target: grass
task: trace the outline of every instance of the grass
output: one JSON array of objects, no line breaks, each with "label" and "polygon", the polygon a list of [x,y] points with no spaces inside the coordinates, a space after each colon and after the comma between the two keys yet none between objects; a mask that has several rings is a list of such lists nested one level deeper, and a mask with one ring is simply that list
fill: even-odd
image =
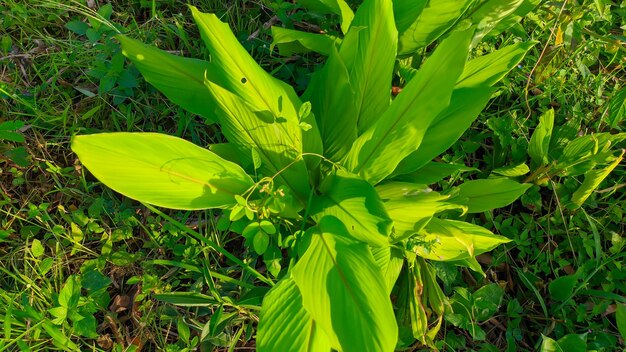
[{"label": "grass", "polygon": [[[260,303],[268,287],[255,285],[258,276],[265,277],[265,268],[254,260],[239,238],[232,236],[213,212],[164,212],[136,204],[103,187],[84,171],[68,147],[72,134],[93,131],[162,131],[205,145],[220,140],[219,130],[172,104],[146,83],[131,65],[120,60],[119,48],[111,36],[119,30],[137,39],[189,57],[207,58],[183,1],[117,1],[110,10],[73,2],[4,0],[0,5],[0,121],[24,121],[18,132],[26,141],[0,140],[0,320],[4,328],[0,335],[0,351],[11,350],[192,350],[200,347],[217,351],[252,350]],[[566,210],[560,197],[581,183],[579,178],[561,176],[533,189],[511,208],[478,217],[473,221],[515,240],[480,258],[487,277],[443,263],[437,265],[439,279],[450,297],[458,286],[474,291],[492,281],[507,289],[498,312],[479,324],[486,333],[481,341],[449,322],[439,337],[441,350],[517,351],[538,349],[544,335],[557,339],[569,334],[585,335],[589,350],[622,351],[624,342],[617,329],[614,310],[626,301],[626,269],[623,265],[625,174],[622,163],[578,212]],[[623,130],[623,121],[611,126],[608,110],[612,98],[624,85],[623,8],[613,5],[601,12],[587,1],[561,8],[548,4],[533,13],[524,23],[523,33],[514,32],[487,42],[484,51],[521,36],[538,40],[541,44],[506,81],[471,131],[441,159],[489,170],[526,161],[526,147],[541,111],[557,107],[557,125],[572,125],[573,134]],[[327,27],[323,19],[310,17],[282,2],[257,3],[207,0],[191,2],[202,10],[220,14],[265,69],[300,88],[320,58],[313,55],[286,59],[269,52],[269,30],[264,24],[279,20],[291,27],[307,23]],[[456,175],[440,184],[443,189],[466,176]],[[73,26],[67,24],[75,21],[90,24]],[[572,277],[572,285],[559,278]]]}]

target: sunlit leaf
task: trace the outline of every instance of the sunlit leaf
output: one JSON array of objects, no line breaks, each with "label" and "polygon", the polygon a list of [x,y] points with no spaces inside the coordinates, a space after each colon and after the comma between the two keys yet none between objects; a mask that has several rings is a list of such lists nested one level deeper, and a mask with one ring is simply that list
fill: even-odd
[{"label": "sunlit leaf", "polygon": [[190,142],[171,136],[153,133],[120,133],[122,132],[75,136],[72,141],[72,149],[90,172],[106,185],[116,191],[136,200],[160,206],[177,209],[190,209],[224,208],[235,204],[234,195],[246,192],[253,184],[252,179],[237,165],[220,158],[215,154]]},{"label": "sunlit leaf", "polygon": [[400,161],[419,147],[429,126],[439,113],[447,107],[452,93],[452,88],[461,72],[467,56],[471,31],[455,32],[443,42],[421,68],[417,76],[412,79],[376,123],[356,140],[345,161],[346,167],[353,172],[359,174],[371,183],[376,184],[392,173]]},{"label": "sunlit leaf", "polygon": [[305,53],[311,51],[327,56],[330,54],[332,47],[338,39],[332,36],[324,34],[306,32],[273,26],[271,29],[272,33],[272,41],[271,48],[277,45],[280,55],[289,56],[294,54]]},{"label": "sunlit leaf", "polygon": [[319,231],[314,234],[309,247],[304,255],[293,268],[292,275],[301,293],[304,306],[330,339],[333,348],[346,352],[381,351],[394,351],[398,334],[391,302],[387,294],[387,287],[380,270],[366,244],[352,240],[345,227],[340,221],[332,217],[325,217],[319,224]]},{"label": "sunlit leaf", "polygon": [[554,110],[550,109],[539,117],[539,123],[531,137],[528,148],[528,153],[532,161],[536,165],[546,165],[550,162],[548,155],[551,137],[552,137],[552,132],[554,125]]},{"label": "sunlit leaf", "polygon": [[322,195],[314,198],[311,208],[311,215],[316,221],[320,221],[324,216],[331,215],[341,220],[347,228],[350,235],[356,239],[367,243],[373,246],[389,246],[388,236],[391,231],[392,222],[388,215],[382,202],[373,186],[359,177],[346,172],[341,171],[326,177],[319,188]]},{"label": "sunlit leaf", "polygon": [[[233,94],[249,105],[251,110],[258,114],[257,118],[261,119],[268,123],[271,121],[275,130],[273,134],[283,141],[288,141],[289,148],[295,148],[297,153],[306,152],[321,154],[322,149],[320,136],[314,118],[306,121],[313,127],[306,132],[301,128],[298,113],[302,103],[291,86],[273,77],[259,66],[243,47],[227,25],[219,20],[216,15],[199,12],[195,7],[190,6],[195,21],[200,31],[201,36],[211,55],[211,62],[221,69],[222,81],[215,81],[210,77],[206,77],[205,85],[209,82]],[[249,129],[251,136],[256,137],[255,129]],[[238,118],[236,116],[228,115],[230,120]],[[264,144],[262,135],[258,143]],[[275,165],[281,170],[285,165]],[[310,160],[319,162],[318,158]]]},{"label": "sunlit leaf", "polygon": [[496,178],[492,179],[484,179],[468,181],[458,186],[459,193],[457,194],[460,204],[467,205],[469,213],[477,213],[504,207],[510,204],[520,197],[526,190],[532,186],[531,184],[521,184],[507,178]]},{"label": "sunlit leaf", "polygon": [[158,89],[173,102],[193,113],[204,117],[207,122],[216,122],[219,111],[216,111],[217,106],[213,100],[209,98],[209,93],[204,84],[205,77],[218,82],[223,81],[219,67],[206,61],[182,57],[170,54],[119,34],[118,38],[122,47],[122,52],[137,68],[146,80]]},{"label": "sunlit leaf", "polygon": [[518,43],[501,48],[493,52],[473,59],[468,61],[462,74],[457,83],[456,88],[483,86],[491,86],[501,80],[505,75],[519,64],[529,50],[537,44],[533,41]]},{"label": "sunlit leaf", "polygon": [[420,239],[425,244],[415,248],[416,253],[423,258],[440,261],[454,261],[476,256],[491,250],[499,245],[510,241],[508,238],[494,234],[490,231],[480,226],[461,221],[433,218],[419,234],[416,238]]},{"label": "sunlit leaf", "polygon": [[620,155],[610,164],[605,167],[591,170],[586,173],[583,183],[579,187],[572,195],[571,200],[572,206],[569,208],[581,206],[592,193],[602,182],[619,164],[623,158],[624,152],[623,150]]},{"label": "sunlit leaf", "polygon": [[[421,11],[418,18],[407,28],[399,34],[399,55],[409,54],[417,50],[430,44],[440,36],[456,24],[459,19],[473,2],[473,0],[441,0],[439,1],[429,1],[427,6]],[[402,27],[407,26],[402,21]],[[402,1],[411,2],[409,0]]]},{"label": "sunlit leaf", "polygon": [[396,282],[404,264],[404,258],[400,250],[391,246],[387,246],[383,247],[371,247],[370,249],[377,265],[381,270],[384,280],[387,285],[387,294],[390,294]]},{"label": "sunlit leaf", "polygon": [[300,292],[294,281],[291,277],[285,277],[264,296],[257,334],[257,350],[261,352],[287,351],[304,352],[330,351],[330,345],[328,339],[312,319],[310,314],[304,309]]},{"label": "sunlit leaf", "polygon": [[393,175],[403,175],[415,172],[426,166],[430,161],[445,151],[455,143],[471,125],[486,105],[495,89],[484,87],[476,87],[470,88],[455,89],[451,97],[450,105],[437,116],[428,128],[418,149],[414,151],[401,161],[393,172]]}]

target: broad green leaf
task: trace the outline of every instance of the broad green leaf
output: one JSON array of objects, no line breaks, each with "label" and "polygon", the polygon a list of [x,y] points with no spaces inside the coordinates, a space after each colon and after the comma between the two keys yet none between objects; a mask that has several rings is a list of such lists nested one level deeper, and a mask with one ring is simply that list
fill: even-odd
[{"label": "broad green leaf", "polygon": [[330,351],[330,345],[326,336],[312,319],[310,314],[304,309],[301,294],[292,277],[285,277],[267,293],[263,300],[257,333],[257,351],[262,352],[286,351],[305,352]]},{"label": "broad green leaf", "polygon": [[587,352],[587,333],[583,334],[569,334],[562,337],[558,340],[559,347],[564,351],[571,352]]},{"label": "broad green leaf", "polygon": [[433,159],[445,151],[456,142],[471,125],[486,105],[495,89],[483,87],[476,87],[472,88],[467,88],[457,89],[453,92],[450,105],[436,117],[433,123],[429,126],[421,144],[418,149],[414,151],[401,161],[394,171],[393,175],[401,175],[413,173],[423,168]]},{"label": "broad green leaf", "polygon": [[422,230],[435,214],[446,210],[457,209],[463,212],[463,206],[456,204],[445,202],[450,196],[442,195],[436,192],[430,192],[426,193],[422,192],[415,195],[398,198],[387,201],[384,205],[389,215],[394,222],[394,232],[392,236],[393,241],[396,242],[408,238]]},{"label": "broad green leaf", "polygon": [[622,150],[620,156],[615,158],[613,162],[605,167],[591,170],[586,173],[583,183],[579,187],[572,195],[571,200],[572,205],[568,207],[573,208],[580,207],[596,188],[598,188],[601,183],[619,164],[623,158],[624,150]]},{"label": "broad green leaf", "polygon": [[541,2],[540,0],[524,0],[512,13],[508,15],[504,18],[498,21],[494,28],[489,32],[487,36],[490,37],[496,36],[508,29],[514,25],[521,21],[521,19],[536,8]]},{"label": "broad green leaf", "polygon": [[503,78],[505,75],[519,64],[526,54],[537,42],[530,41],[513,44],[499,49],[493,52],[473,59],[468,61],[462,74],[457,83],[456,88],[492,86]]},{"label": "broad green leaf", "polygon": [[325,67],[314,78],[305,97],[310,97],[324,143],[324,155],[333,160],[340,160],[347,152],[359,133],[370,127],[388,107],[390,102],[391,81],[395,60],[397,33],[394,26],[391,0],[366,0],[359,8],[354,18],[351,28],[336,51],[332,50]]},{"label": "broad green leaf", "polygon": [[562,156],[558,157],[557,169],[563,170],[565,174],[572,176],[577,176],[585,173],[591,170],[598,164],[607,164],[612,163],[615,159],[614,153],[612,149],[615,145],[626,138],[626,133],[611,134],[609,133],[596,133],[579,137],[568,143],[563,150]]},{"label": "broad green leaf", "polygon": [[495,174],[508,177],[516,177],[524,175],[530,172],[530,171],[529,167],[524,163],[519,164],[515,165],[501,167],[493,170],[492,173]]},{"label": "broad green leaf", "polygon": [[428,3],[428,1],[422,0],[394,0],[393,2],[394,16],[396,27],[399,33],[405,32],[419,17],[421,13]]},{"label": "broad green leaf", "polygon": [[344,163],[349,170],[362,176],[372,184],[376,184],[392,173],[400,161],[419,147],[429,126],[439,113],[443,111],[449,104],[453,86],[461,72],[467,56],[471,31],[464,31],[455,33],[442,42],[432,55],[421,68],[416,77],[412,79],[375,124],[361,135],[355,142]]},{"label": "broad green leaf", "polygon": [[240,148],[236,145],[231,143],[217,143],[209,146],[209,150],[217,155],[221,158],[240,165],[243,169],[247,170],[252,167],[252,156],[245,152],[247,150]]},{"label": "broad green leaf", "polygon": [[471,172],[480,171],[478,169],[460,164],[451,164],[436,162],[428,162],[428,163],[414,172],[394,177],[395,180],[406,182],[411,182],[417,184],[424,184],[428,185],[436,183],[457,172]]},{"label": "broad green leaf", "polygon": [[372,254],[377,265],[381,270],[385,282],[387,286],[387,294],[389,295],[393,289],[404,264],[404,258],[401,251],[398,248],[390,246],[386,246],[384,247],[369,247]]},{"label": "broad green leaf", "polygon": [[432,218],[431,220],[416,238],[420,239],[425,245],[415,247],[415,252],[423,258],[440,261],[456,261],[476,256],[491,250],[499,245],[510,241],[508,238],[494,234],[490,231],[480,226],[461,221]]},{"label": "broad green leaf", "polygon": [[351,236],[360,241],[365,242],[375,247],[388,246],[389,242],[388,236],[391,231],[392,222],[388,215],[382,202],[373,186],[359,177],[344,171],[338,171],[337,173],[329,175],[322,183],[319,188],[322,196],[314,196],[310,211],[312,218],[318,221],[328,215],[334,216],[343,222]]},{"label": "broad green leaf", "polygon": [[[243,47],[226,24],[220,21],[216,15],[199,12],[195,7],[190,6],[195,21],[200,31],[201,36],[211,55],[211,63],[220,68],[222,81],[215,81],[210,77],[206,77],[205,86],[207,81],[211,82],[232,93],[250,105],[255,112],[262,112],[266,117],[266,121],[273,121],[275,125],[273,135],[277,135],[279,139],[291,139],[290,147],[295,147],[298,152],[303,152],[321,154],[322,149],[319,131],[313,118],[306,121],[314,127],[305,132],[300,126],[298,112],[302,104],[292,87],[273,77],[259,66]],[[255,130],[249,132],[254,136]],[[279,170],[285,166],[280,164]],[[236,117],[230,116],[231,120]]]},{"label": "broad green leaf", "polygon": [[401,182],[391,181],[393,182],[388,182],[377,185],[375,188],[379,196],[382,200],[386,202],[390,200],[403,199],[406,197],[415,196],[422,193],[427,193],[433,191],[425,185],[407,182]]},{"label": "broad green leaf", "polygon": [[202,60],[181,57],[167,53],[154,47],[148,46],[138,41],[120,35],[116,37],[120,42],[123,55],[130,59],[147,81],[159,90],[174,103],[195,114],[202,116],[209,123],[217,121],[216,110],[217,106],[213,100],[209,98],[209,93],[204,84],[205,75],[208,79],[219,82],[224,81],[220,76],[220,69],[213,64]]},{"label": "broad green leaf", "polygon": [[[455,25],[473,2],[475,0],[441,0],[439,1],[428,1],[428,5],[421,11],[418,18],[405,30],[399,33],[398,50],[398,55],[405,55],[410,54],[430,44]],[[404,18],[401,23],[403,28],[406,26]]]},{"label": "broad green leaf", "polygon": [[357,110],[357,123],[359,134],[361,134],[375,123],[390,105],[391,79],[394,68],[397,48],[397,32],[393,18],[393,6],[391,0],[367,0],[358,8],[352,23],[353,30],[349,31],[344,39],[340,51],[349,68],[351,84],[355,94],[355,102]]},{"label": "broad green leaf", "polygon": [[225,208],[235,204],[234,195],[246,192],[253,184],[252,179],[237,165],[220,158],[215,154],[190,142],[171,136],[154,133],[103,133],[93,135],[75,136],[72,141],[72,150],[76,153],[83,164],[92,174],[107,186],[124,195],[140,201],[169,208],[191,210],[213,208]]},{"label": "broad green leaf", "polygon": [[564,301],[570,298],[573,294],[573,292],[578,280],[577,276],[573,275],[569,275],[560,277],[551,281],[548,288],[552,299],[559,301]]},{"label": "broad green leaf", "polygon": [[505,291],[496,283],[492,283],[484,286],[475,291],[472,295],[472,300],[475,320],[482,322],[490,318],[496,313],[500,306]]},{"label": "broad green leaf", "polygon": [[493,209],[505,207],[513,202],[523,194],[533,184],[521,184],[507,178],[496,178],[492,179],[484,179],[468,181],[458,186],[458,198],[460,198],[460,204],[467,205],[469,213],[477,213],[487,211]]},{"label": "broad green leaf", "polygon": [[608,114],[608,123],[611,128],[619,128],[621,122],[626,119],[626,87],[622,87],[621,89],[614,94],[609,103]]},{"label": "broad green leaf", "polygon": [[472,44],[474,47],[486,35],[503,19],[514,13],[525,0],[487,0],[480,5],[477,10],[473,12],[471,18],[473,23],[477,24],[477,29]]},{"label": "broad green leaf", "polygon": [[626,339],[626,304],[618,303],[616,303],[616,317],[615,317],[618,329],[623,339]]},{"label": "broad green leaf", "polygon": [[368,247],[365,243],[352,240],[345,227],[340,221],[332,217],[326,217],[319,222],[319,230],[314,234],[309,247],[304,255],[293,267],[292,275],[302,295],[303,305],[328,336],[333,348],[346,352],[380,352],[393,351],[396,345],[398,333],[391,301],[387,293],[387,287],[382,275]]},{"label": "broad green leaf", "polygon": [[273,26],[271,29],[272,33],[272,43],[270,49],[271,51],[275,45],[278,47],[280,55],[286,56],[290,56],[294,54],[305,53],[311,51],[327,56],[331,53],[332,47],[338,39],[336,37],[324,34],[306,32]]},{"label": "broad green leaf", "polygon": [[564,351],[557,342],[551,338],[546,336],[542,334],[542,343],[541,347],[540,352],[567,352],[569,351]]},{"label": "broad green leaf", "polygon": [[476,259],[475,257],[469,257],[464,259],[449,261],[449,263],[458,266],[466,267],[480,274],[484,278],[486,278],[486,275],[482,268],[480,264]]},{"label": "broad green leaf", "polygon": [[263,111],[255,111],[253,107],[237,96],[209,81],[204,82],[222,110],[226,112],[225,116],[219,120],[222,128],[222,132],[230,142],[238,146],[242,146],[250,150],[256,150],[261,160],[261,172],[266,176],[273,177],[277,180],[291,189],[300,201],[307,199],[310,189],[308,181],[308,175],[305,163],[301,158],[297,140],[293,139],[295,136],[288,133],[287,128],[281,128],[284,122],[271,120],[272,116]]},{"label": "broad green leaf", "polygon": [[350,76],[348,68],[336,46],[332,46],[331,53],[322,69],[314,74],[303,98],[311,101],[313,113],[317,119],[320,133],[324,148],[324,155],[331,160],[338,160],[347,153],[357,136],[357,108],[355,104],[355,93],[350,81]]},{"label": "broad green leaf", "polygon": [[341,16],[341,28],[344,34],[347,32],[354,16],[354,14],[349,6],[345,0],[298,0],[297,2],[301,5],[311,10],[322,13],[333,13]]},{"label": "broad green leaf", "polygon": [[539,117],[539,123],[531,137],[528,148],[528,153],[535,166],[545,165],[550,162],[548,154],[552,132],[554,125],[554,110],[550,109]]}]

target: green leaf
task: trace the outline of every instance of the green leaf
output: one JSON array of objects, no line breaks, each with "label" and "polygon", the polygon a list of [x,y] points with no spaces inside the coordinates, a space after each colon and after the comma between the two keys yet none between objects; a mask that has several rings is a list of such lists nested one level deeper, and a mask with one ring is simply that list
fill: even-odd
[{"label": "green leaf", "polygon": [[67,279],[64,285],[59,294],[58,301],[60,306],[68,309],[69,310],[75,309],[77,307],[80,296],[80,290],[81,288],[76,276],[71,274]]},{"label": "green leaf", "polygon": [[312,218],[319,222],[324,217],[330,215],[335,217],[342,221],[347,228],[350,235],[357,240],[365,242],[375,247],[388,246],[389,242],[388,236],[391,231],[392,222],[388,215],[382,202],[373,186],[361,178],[344,171],[339,171],[326,177],[320,186],[321,196],[314,196],[311,211]]},{"label": "green leaf", "polygon": [[577,276],[573,275],[569,275],[560,277],[551,281],[549,285],[549,291],[550,295],[554,300],[559,301],[564,301],[568,299],[572,296],[578,280]]},{"label": "green leaf", "polygon": [[472,19],[473,23],[477,24],[477,29],[472,44],[474,46],[498,24],[502,20],[515,12],[524,1],[525,0],[489,0],[482,3],[478,9],[472,13]]},{"label": "green leaf", "polygon": [[227,111],[228,117],[221,120],[222,133],[228,138],[229,142],[242,146],[250,150],[256,150],[261,160],[260,170],[265,176],[275,177],[279,184],[283,184],[290,188],[301,201],[307,198],[310,190],[306,165],[302,159],[297,140],[285,129],[280,130],[283,123],[276,121],[269,123],[264,112],[254,112],[250,105],[237,96],[211,82],[207,81],[206,83],[221,108]]},{"label": "green leaf", "polygon": [[621,122],[626,119],[626,88],[622,87],[621,89],[614,94],[609,103],[608,112],[608,123],[611,128],[618,128]]},{"label": "green leaf", "polygon": [[530,172],[530,171],[529,167],[524,163],[520,164],[502,167],[492,170],[492,173],[495,174],[504,176],[509,177],[516,177],[524,175]]},{"label": "green leaf", "polygon": [[539,117],[539,123],[531,137],[528,148],[528,153],[534,165],[540,166],[548,164],[550,161],[548,156],[551,137],[554,125],[554,110],[550,109]]},{"label": "green leaf", "polygon": [[585,173],[585,177],[583,182],[576,191],[571,195],[571,204],[567,207],[571,209],[580,207],[596,188],[598,188],[601,183],[619,164],[623,158],[624,150],[622,150],[620,156],[615,158],[613,162],[605,167],[591,170]]},{"label": "green leaf", "polygon": [[435,51],[422,67],[416,76],[407,85],[376,123],[356,140],[344,163],[349,170],[362,176],[372,184],[376,184],[392,173],[401,160],[414,151],[418,149],[427,130],[436,116],[448,106],[454,85],[463,68],[467,56],[471,31],[464,31],[455,33],[446,39]]},{"label": "green leaf", "polygon": [[496,283],[492,283],[482,287],[472,294],[473,309],[475,312],[474,318],[480,322],[487,320],[496,313],[500,306],[505,291]]},{"label": "green leaf", "polygon": [[267,249],[269,244],[269,237],[266,233],[262,231],[258,231],[254,236],[253,241],[253,245],[255,252],[259,255],[261,255],[266,252]]},{"label": "green leaf", "polygon": [[41,241],[37,239],[34,239],[31,245],[31,252],[33,256],[37,258],[41,256],[45,253],[45,249],[41,243]]},{"label": "green leaf", "polygon": [[337,49],[332,48],[325,67],[315,75],[305,95],[306,99],[310,99],[319,124],[324,146],[324,155],[332,160],[340,160],[348,151],[358,134],[370,127],[388,107],[390,102],[391,80],[395,62],[397,35],[394,25],[391,0],[367,0],[359,8],[355,16],[350,29]]},{"label": "green leaf", "polygon": [[587,352],[587,333],[583,334],[569,334],[562,337],[558,340],[558,344],[560,348],[564,351],[571,352]]},{"label": "green leaf", "polygon": [[[221,158],[237,164],[241,166],[245,171],[252,167],[254,162],[252,159],[255,154],[253,149],[250,156],[246,151],[234,144],[230,143],[218,143],[216,144],[209,145],[208,149],[212,152],[216,154]],[[262,161],[258,160],[259,164]],[[258,157],[258,151],[257,154]]]},{"label": "green leaf", "polygon": [[[418,18],[405,30],[399,34],[398,51],[399,55],[407,55],[429,45],[455,25],[459,19],[466,11],[474,0],[441,0],[439,1],[429,1],[425,8],[421,10]],[[406,26],[403,19],[401,23],[402,27]],[[403,0],[406,2],[412,2],[408,0]],[[413,6],[424,6],[419,4]]]},{"label": "green leaf", "polygon": [[298,352],[318,352],[330,351],[330,345],[328,339],[318,325],[312,320],[311,315],[303,308],[302,296],[292,277],[286,277],[270,290],[263,300],[257,335],[257,348],[259,352],[289,351]]},{"label": "green leaf", "polygon": [[[221,80],[214,80],[210,77],[206,77],[205,83],[215,99],[220,99],[219,104],[226,113],[220,121],[232,135],[226,135],[230,142],[236,142],[232,139],[251,138],[258,149],[268,148],[268,153],[281,152],[276,149],[278,145],[284,144],[286,149],[292,150],[291,157],[298,156],[303,152],[321,154],[322,148],[319,132],[316,126],[306,132],[300,129],[298,111],[302,103],[291,86],[273,77],[259,66],[243,47],[226,24],[220,21],[216,15],[201,13],[195,7],[190,6],[194,19],[200,30],[201,36],[211,55],[211,63],[220,68]],[[242,124],[244,128],[246,136],[233,136],[232,133],[245,133],[236,128]],[[249,110],[249,113],[241,117],[236,114],[242,110]],[[274,166],[280,171],[292,161],[288,163]],[[261,130],[254,129],[263,123],[267,127]],[[244,143],[239,146],[251,148],[250,143]],[[227,93],[232,93],[236,98],[227,97]],[[315,126],[314,118],[307,121]],[[235,98],[241,99],[241,103],[237,102]],[[268,138],[271,143],[267,148]],[[312,159],[312,163],[320,160]],[[246,106],[240,106],[243,102]],[[299,195],[298,190],[294,190]]]},{"label": "green leaf", "polygon": [[505,207],[513,202],[521,196],[526,190],[532,186],[531,184],[521,184],[506,178],[497,178],[493,179],[484,179],[468,181],[458,186],[459,194],[456,196],[461,199],[460,204],[467,205],[469,213],[479,213],[493,209]]},{"label": "green leaf", "polygon": [[333,348],[346,352],[356,351],[360,352],[375,351],[385,352],[394,350],[398,334],[392,305],[387,293],[387,288],[381,272],[366,244],[352,240],[345,227],[340,221],[332,217],[326,217],[320,221],[318,232],[314,234],[309,247],[304,255],[293,268],[292,275],[302,295],[303,305],[328,336]]},{"label": "green leaf", "polygon": [[63,333],[55,326],[50,322],[44,320],[41,325],[46,332],[52,339],[53,344],[58,347],[66,351],[75,351],[79,350],[78,346],[68,337]]},{"label": "green leaf", "polygon": [[93,314],[89,312],[83,312],[80,320],[74,320],[72,325],[75,333],[84,337],[95,339],[99,336],[96,329],[96,324],[97,326],[96,320]]},{"label": "green leaf", "polygon": [[[428,128],[419,147],[400,162],[394,171],[393,175],[400,175],[409,174],[420,170],[427,165],[432,159],[444,152],[456,142],[471,125],[485,107],[495,90],[491,88],[481,87],[476,87],[472,88],[467,88],[455,89],[451,97],[450,103],[446,109],[439,114]],[[421,172],[418,174],[425,174],[427,171]]]},{"label": "green leaf", "polygon": [[473,59],[468,61],[462,74],[457,83],[456,88],[479,87],[492,86],[499,81],[509,72],[519,64],[529,50],[536,45],[537,42],[531,41],[518,43],[501,48],[491,53]]},{"label": "green leaf", "polygon": [[488,37],[496,36],[508,29],[517,23],[521,21],[524,16],[535,9],[541,2],[540,0],[524,0],[521,5],[518,6],[515,11],[499,21],[491,31],[488,35]]},{"label": "green leaf", "polygon": [[[358,9],[352,22],[352,28],[346,35],[340,49],[340,53],[349,68],[351,85],[354,90],[354,97],[356,106],[358,131],[360,135],[376,122],[389,106],[390,102],[391,79],[394,68],[397,48],[397,32],[393,18],[393,6],[391,0],[366,0]],[[335,116],[327,116],[327,118],[335,118]]]},{"label": "green leaf", "polygon": [[615,317],[618,329],[623,339],[626,339],[626,304],[618,303],[616,303],[616,317]]},{"label": "green leaf", "polygon": [[394,232],[392,236],[393,242],[397,242],[404,239],[408,238],[422,230],[435,214],[446,210],[453,209],[463,210],[463,206],[456,204],[446,202],[450,197],[446,195],[442,195],[436,192],[421,192],[414,195],[407,196],[386,201],[384,205],[389,215],[394,222]]},{"label": "green leaf", "polygon": [[166,135],[153,133],[103,133],[93,135],[75,136],[72,141],[72,149],[91,173],[102,182],[116,191],[137,200],[164,207],[187,210],[213,208],[224,208],[235,204],[234,195],[246,192],[253,184],[252,179],[237,165],[222,159],[213,153],[182,139]]},{"label": "green leaf", "polygon": [[325,56],[329,55],[335,42],[340,39],[333,36],[325,34],[312,33],[272,26],[271,30],[272,34],[272,42],[270,50],[273,50],[274,45],[278,47],[280,55],[289,56],[296,54],[305,53],[311,51],[318,53]]},{"label": "green leaf", "polygon": [[[480,171],[478,169],[460,164],[451,164],[436,162],[428,162],[428,163],[414,172],[394,177],[394,179],[399,181],[430,185],[438,182],[449,176],[458,172],[465,172]],[[405,161],[402,161],[396,170],[397,171],[403,163]],[[406,160],[411,157],[412,154],[404,160]],[[425,137],[425,139],[429,137]]]},{"label": "green leaf", "polygon": [[298,4],[299,4],[311,10],[322,13],[328,14],[333,13],[341,16],[341,28],[343,33],[347,32],[353,19],[354,15],[350,7],[345,0],[298,0]]},{"label": "green leaf", "polygon": [[209,98],[209,93],[204,84],[205,76],[214,81],[222,81],[218,67],[206,61],[176,56],[118,34],[116,38],[120,41],[123,55],[130,59],[147,81],[159,90],[174,103],[191,112],[204,117],[208,124],[217,121],[216,110],[217,106],[213,100]]},{"label": "green leaf", "polygon": [[418,0],[394,0],[393,2],[394,16],[396,27],[399,33],[403,33],[417,20],[424,9],[428,3],[428,1]]},{"label": "green leaf", "polygon": [[324,148],[324,155],[331,160],[338,160],[347,153],[357,136],[357,109],[354,99],[355,93],[350,81],[350,76],[348,68],[337,47],[333,46],[330,54],[324,66],[314,74],[306,91],[302,98],[311,101],[313,113],[317,119]]},{"label": "green leaf", "polygon": [[393,289],[404,264],[404,258],[401,251],[395,247],[388,246],[384,247],[369,247],[372,254],[377,265],[381,270],[384,280],[387,285],[387,294],[389,295]]},{"label": "green leaf", "polygon": [[576,138],[571,141],[563,140],[557,142],[566,142],[562,155],[558,158],[558,162],[555,168],[563,171],[565,175],[573,176],[577,176],[585,173],[591,170],[598,164],[608,164],[615,160],[614,152],[612,151],[612,147],[626,138],[626,133],[619,133],[615,134],[605,133],[596,133]]},{"label": "green leaf", "polygon": [[490,231],[480,226],[461,221],[433,218],[419,234],[418,238],[425,244],[415,247],[414,251],[423,258],[440,261],[457,261],[473,257],[491,250],[499,245],[510,241],[508,238],[494,234]]}]

